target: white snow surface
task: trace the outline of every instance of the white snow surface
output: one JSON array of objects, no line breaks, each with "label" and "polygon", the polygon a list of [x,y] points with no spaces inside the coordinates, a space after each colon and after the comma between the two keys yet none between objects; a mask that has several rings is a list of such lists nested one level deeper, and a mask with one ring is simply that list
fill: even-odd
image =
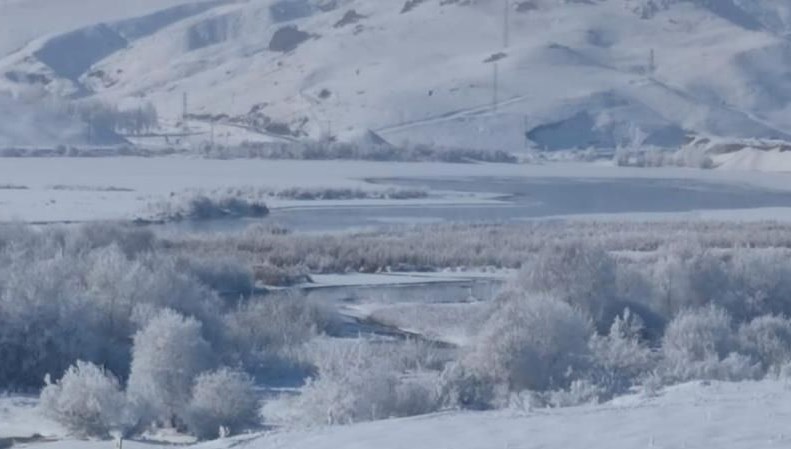
[{"label": "white snow surface", "polygon": [[[174,120],[182,113],[182,94],[187,93],[189,113],[240,116],[256,111],[314,137],[329,134],[352,138],[371,128],[395,143],[406,141],[515,150],[526,147],[525,131],[531,131],[531,146],[549,148],[654,144],[674,147],[681,143],[685,132],[727,137],[789,138],[791,131],[791,79],[786,74],[791,55],[791,4],[776,0],[599,0],[595,1],[511,0],[506,44],[503,0],[448,1],[427,0],[404,12],[404,1],[354,0],[254,0],[199,2],[173,10],[177,0],[5,0],[0,6],[1,54],[25,44],[0,60],[0,91],[46,90],[55,94],[93,97],[119,103],[143,99],[155,102],[163,117]],[[287,25],[297,27],[308,39],[285,51],[272,50],[268,44],[277,31]],[[499,53],[505,54],[497,63],[498,93],[494,99],[495,63],[484,61]],[[341,26],[340,20],[353,9],[358,21]]]},{"label": "white snow surface", "polygon": [[766,150],[751,148],[748,147],[739,151],[712,156],[719,169],[753,170],[765,172],[778,172],[791,173],[791,152],[778,149]]},{"label": "white snow surface", "polygon": [[64,437],[67,433],[63,427],[42,415],[36,406],[38,402],[36,398],[30,397],[7,395],[0,394],[0,442],[6,437],[27,437],[37,434],[47,438],[57,438]]},{"label": "white snow surface", "polygon": [[[791,390],[786,382],[775,381],[736,383],[690,383],[669,388],[653,398],[637,395],[624,397],[604,405],[530,411],[456,412],[302,431],[277,431],[203,443],[191,447],[206,449],[244,448],[249,449],[432,449],[443,448],[466,449],[487,449],[498,448],[521,449],[557,448],[572,449],[632,449],[637,448],[742,449],[787,448],[791,443],[787,424],[791,416]],[[67,449],[96,449],[108,447],[109,442],[65,441],[32,445],[28,448]],[[123,446],[133,449],[168,447],[126,441]]]}]

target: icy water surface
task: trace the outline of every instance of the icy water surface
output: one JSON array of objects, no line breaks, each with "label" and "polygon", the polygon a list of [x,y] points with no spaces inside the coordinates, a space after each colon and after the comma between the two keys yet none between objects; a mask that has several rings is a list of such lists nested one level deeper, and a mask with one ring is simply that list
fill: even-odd
[{"label": "icy water surface", "polygon": [[[680,179],[643,179],[495,178],[459,178],[425,179],[396,178],[376,181],[377,183],[445,191],[494,193],[504,196],[501,204],[486,204],[311,207],[274,210],[264,221],[298,231],[339,231],[405,223],[454,222],[511,222],[549,217],[641,213],[667,214],[711,210],[736,210],[777,207],[791,207],[791,193],[761,189],[756,187],[710,183]],[[215,232],[239,230],[260,220],[222,220],[210,222],[176,224],[179,230]]]}]

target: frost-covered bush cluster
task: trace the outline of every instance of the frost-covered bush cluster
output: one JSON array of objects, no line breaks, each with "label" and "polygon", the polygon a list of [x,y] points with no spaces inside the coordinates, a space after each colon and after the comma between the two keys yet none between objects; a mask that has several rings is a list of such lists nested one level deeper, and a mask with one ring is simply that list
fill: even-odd
[{"label": "frost-covered bush cluster", "polygon": [[315,188],[296,187],[280,190],[272,190],[261,192],[261,195],[284,200],[343,200],[366,199],[391,199],[395,200],[412,199],[420,199],[428,197],[428,191],[419,189],[391,188],[369,190],[358,188]]},{"label": "frost-covered bush cluster", "polygon": [[476,336],[436,366],[412,371],[394,363],[392,355],[378,358],[356,347],[342,351],[336,347],[332,357],[315,362],[317,372],[298,397],[270,404],[269,419],[293,425],[334,424],[402,416],[447,408],[485,409],[509,406],[556,407],[602,401],[640,387],[648,392],[659,386],[696,379],[747,380],[788,372],[791,339],[791,304],[785,300],[791,272],[790,251],[780,249],[712,248],[674,234],[673,241],[662,246],[613,251],[594,243],[549,241],[532,253],[527,253],[521,270],[481,316]]},{"label": "frost-covered bush cluster", "polygon": [[224,218],[255,217],[263,217],[269,214],[269,209],[263,201],[246,199],[234,196],[209,196],[201,194],[175,197],[168,201],[160,201],[151,205],[149,214],[153,216],[155,220],[163,221],[198,220],[206,220]]},{"label": "frost-covered bush cluster", "polygon": [[464,148],[451,148],[426,145],[422,144],[395,146],[384,143],[371,143],[307,141],[305,142],[248,142],[236,147],[207,147],[204,153],[206,157],[225,159],[241,158],[262,159],[334,160],[369,160],[373,161],[430,162],[466,163],[473,162],[515,163],[519,160],[511,153],[498,150],[487,150]]},{"label": "frost-covered bush cluster", "polygon": [[372,188],[298,187],[283,189],[274,189],[263,187],[234,187],[236,188],[194,189],[172,194],[165,200],[159,200],[151,203],[144,212],[146,216],[158,221],[201,220],[238,217],[262,217],[270,213],[265,202],[272,200],[316,201],[321,200],[402,200],[428,198],[428,191],[420,189],[396,188]]},{"label": "frost-covered bush cluster", "polygon": [[714,161],[708,151],[704,148],[693,146],[688,146],[676,151],[669,151],[657,148],[649,149],[620,148],[615,152],[614,159],[615,163],[620,166],[641,167],[663,167],[668,166],[710,169],[715,167]]},{"label": "frost-covered bush cluster", "polygon": [[252,378],[245,373],[226,368],[222,368],[216,371],[202,373],[196,378],[192,392],[192,397],[188,405],[185,420],[188,427],[197,437],[206,438],[217,437],[221,428],[234,433],[246,429],[255,427],[258,423],[259,404],[254,392],[254,386]]},{"label": "frost-covered bush cluster", "polygon": [[41,393],[41,407],[46,414],[80,436],[88,436],[109,437],[111,432],[129,430],[134,424],[134,417],[117,378],[93,364],[79,361],[74,366],[70,367],[57,383],[48,383]]},{"label": "frost-covered bush cluster", "polygon": [[304,354],[302,346],[320,334],[327,333],[336,334],[341,331],[342,324],[334,312],[327,306],[301,298],[285,297],[241,304],[224,316],[224,323],[226,330],[226,343],[235,356],[234,364],[244,367],[249,372],[274,380],[282,380],[295,377],[300,378],[311,372],[312,367]]},{"label": "frost-covered bush cluster", "polygon": [[119,145],[114,143],[112,146],[99,147],[92,145],[88,147],[62,145],[41,147],[4,147],[0,148],[0,158],[19,158],[23,157],[38,158],[50,158],[54,157],[71,158],[91,158],[128,156],[145,157],[168,156],[179,153],[179,151],[173,148],[161,149],[155,149],[136,147],[129,144],[125,144]]},{"label": "frost-covered bush cluster", "polygon": [[[217,403],[217,410],[207,408],[208,397],[221,396],[230,401],[249,385],[246,375],[223,367],[243,367],[251,375],[262,375],[299,364],[299,354],[287,350],[326,330],[333,321],[331,314],[299,297],[265,300],[248,296],[253,287],[253,268],[239,259],[213,259],[213,264],[203,255],[176,254],[148,231],[108,224],[65,228],[0,226],[0,389],[31,390],[45,385],[45,379],[61,379],[46,384],[41,401],[45,411],[78,435],[106,437],[111,431],[126,432],[141,431],[150,426],[177,426],[200,436],[212,436],[219,428],[208,429],[195,423],[215,423],[233,431],[257,420],[257,410],[228,403]],[[217,392],[222,380],[227,380],[227,393]],[[257,326],[264,326],[269,338],[260,337]],[[256,395],[248,390],[244,396],[257,402]],[[229,407],[243,414],[234,416]]]},{"label": "frost-covered bush cluster", "polygon": [[[614,255],[592,244],[572,243],[549,246],[533,256],[495,302],[493,312],[472,345],[459,360],[464,375],[457,378],[462,389],[477,384],[472,407],[480,408],[481,396],[492,406],[502,403],[489,384],[517,394],[530,390],[532,403],[555,405],[605,398],[628,391],[632,387],[658,381],[664,384],[699,379],[734,380],[756,379],[787,372],[791,324],[791,303],[787,299],[791,261],[788,251],[739,249],[723,253],[704,249],[698,244],[669,246],[647,255]],[[629,283],[642,285],[640,289],[618,289],[618,277],[628,273]]]},{"label": "frost-covered bush cluster", "polygon": [[480,374],[515,391],[530,390],[543,391],[567,387],[575,373],[583,371],[590,362],[588,340],[592,334],[592,327],[585,314],[567,303],[557,299],[541,295],[523,295],[520,291],[519,296],[512,296],[498,304],[463,363],[473,369],[480,370]]},{"label": "frost-covered bush cluster", "polygon": [[[610,252],[631,251],[650,252],[683,241],[693,242],[704,249],[728,249],[744,246],[754,248],[791,248],[791,228],[773,223],[734,224],[713,222],[620,223],[616,222],[575,222],[561,223],[548,221],[519,224],[496,225],[492,224],[435,224],[410,227],[395,227],[386,231],[345,233],[324,235],[291,233],[280,228],[264,225],[252,226],[238,235],[190,236],[171,239],[172,245],[188,251],[233,254],[256,265],[288,269],[296,273],[329,273],[439,270],[449,268],[519,268],[535,253],[554,243],[577,241],[583,238],[600,248]],[[619,274],[618,284],[624,283]],[[619,272],[629,267],[621,266]]]},{"label": "frost-covered bush cluster", "polygon": [[[0,388],[43,389],[42,409],[77,435],[105,437],[116,432],[134,434],[155,427],[174,427],[205,439],[260,425],[258,396],[254,385],[303,385],[297,394],[265,401],[263,417],[268,423],[299,426],[337,424],[426,413],[449,408],[483,409],[508,406],[562,406],[599,401],[640,388],[650,391],[663,385],[697,379],[739,380],[788,375],[791,362],[791,227],[770,223],[543,223],[512,225],[436,225],[359,234],[314,235],[259,228],[225,236],[157,237],[143,229],[104,225],[65,228],[0,226]],[[513,276],[493,301],[449,304],[393,304],[370,315],[373,320],[417,331],[408,342],[389,337],[350,339],[350,320],[341,320],[332,305],[314,302],[285,289],[259,297],[254,282],[298,269],[309,280],[312,272],[512,268]]]},{"label": "frost-covered bush cluster", "polygon": [[414,342],[399,346],[391,342],[369,342],[362,340],[332,341],[309,348],[309,356],[316,369],[315,375],[310,378],[299,396],[275,401],[265,407],[264,412],[270,422],[291,426],[310,426],[340,424],[423,414],[439,410],[442,406],[438,380],[438,371],[432,368],[443,361],[432,349]]}]

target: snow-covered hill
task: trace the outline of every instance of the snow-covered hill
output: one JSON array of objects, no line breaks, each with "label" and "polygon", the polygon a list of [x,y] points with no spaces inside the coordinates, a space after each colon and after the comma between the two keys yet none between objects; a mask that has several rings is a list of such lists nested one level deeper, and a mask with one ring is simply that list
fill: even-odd
[{"label": "snow-covered hill", "polygon": [[115,103],[143,98],[156,103],[162,116],[175,120],[181,115],[185,93],[190,115],[229,118],[297,136],[335,135],[345,139],[372,128],[391,141],[427,142],[448,145],[520,149],[529,146],[551,149],[637,145],[679,146],[690,132],[721,137],[791,139],[791,3],[774,0],[442,0],[229,0],[195,1],[182,5],[162,0],[159,11],[152,11],[153,1],[141,2],[138,10],[113,15],[75,0],[14,0],[1,21],[25,20],[24,5],[32,4],[56,14],[68,1],[83,18],[67,33],[63,22],[0,61],[0,90],[44,89],[68,97],[94,97]]}]

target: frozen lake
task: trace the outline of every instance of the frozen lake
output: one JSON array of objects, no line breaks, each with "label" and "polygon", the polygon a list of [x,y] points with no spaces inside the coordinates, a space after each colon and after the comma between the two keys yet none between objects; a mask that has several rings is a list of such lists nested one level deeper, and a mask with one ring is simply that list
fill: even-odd
[{"label": "frozen lake", "polygon": [[[407,187],[418,187],[441,191],[492,193],[502,195],[502,201],[497,204],[337,206],[275,209],[264,221],[299,231],[338,231],[408,223],[457,222],[515,222],[524,220],[584,216],[630,218],[660,218],[709,216],[704,213],[716,211],[715,218],[732,216],[752,218],[780,219],[790,215],[783,208],[791,208],[791,192],[733,183],[722,183],[676,178],[575,178],[459,177],[434,179],[418,178],[402,178],[380,179],[374,182]],[[241,229],[259,220],[224,220],[209,222],[170,224],[164,228],[197,231],[225,231]]]}]

